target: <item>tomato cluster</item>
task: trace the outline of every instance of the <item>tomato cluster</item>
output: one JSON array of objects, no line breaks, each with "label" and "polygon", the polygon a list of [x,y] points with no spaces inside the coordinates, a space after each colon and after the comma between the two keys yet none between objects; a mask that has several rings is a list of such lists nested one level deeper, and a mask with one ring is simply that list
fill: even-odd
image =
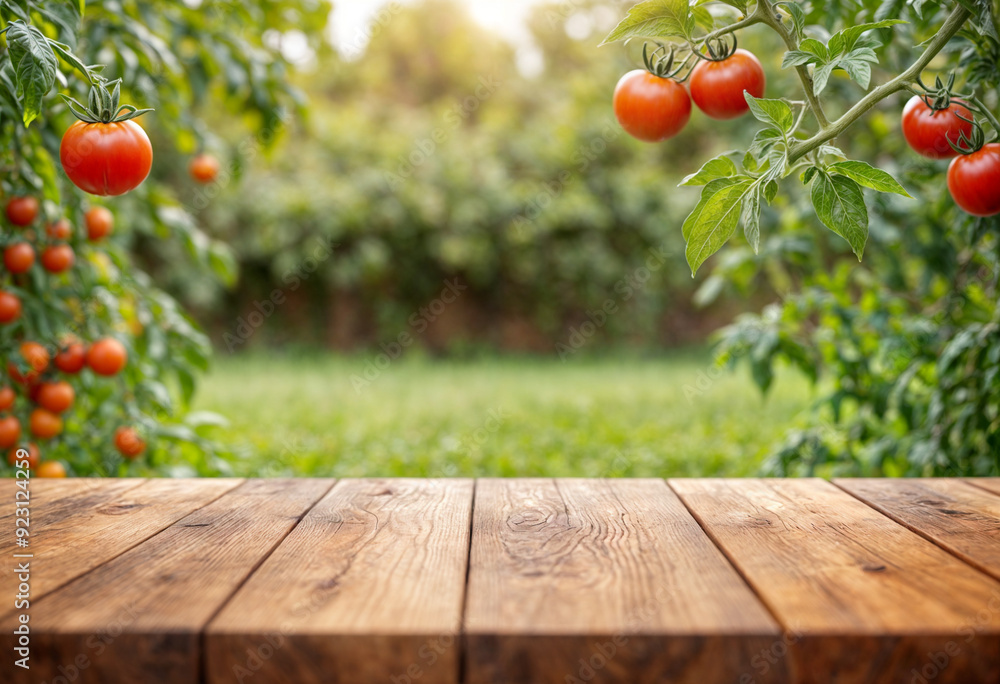
[{"label": "tomato cluster", "polygon": [[[112,337],[98,339],[88,346],[78,339],[66,339],[58,349],[48,349],[37,341],[22,339],[6,367],[7,383],[0,380],[0,450],[8,450],[8,463],[26,461],[38,476],[66,476],[65,466],[57,461],[41,462],[37,443],[23,444],[22,437],[41,442],[58,437],[64,430],[63,414],[72,409],[76,401],[73,377],[87,368],[96,375],[106,377],[117,375],[125,368],[128,358],[127,350],[120,341]],[[73,271],[76,253],[70,243],[74,235],[72,224],[65,218],[46,224],[44,231],[33,230],[40,213],[39,201],[32,197],[13,197],[5,206],[8,221],[23,233],[3,250],[3,264],[15,287],[0,289],[0,327],[15,324],[22,316],[24,308],[16,289],[30,284],[24,279],[36,264],[36,244],[41,251],[38,261],[43,269],[55,277],[65,277]],[[113,215],[106,208],[94,206],[85,213],[86,232],[89,241],[100,241],[113,231]],[[133,459],[145,451],[145,443],[134,428],[124,426],[115,435],[114,444],[123,457]],[[18,457],[18,449],[26,449],[27,459]],[[18,403],[24,406],[20,419],[17,414]],[[15,339],[23,334],[15,331]]]},{"label": "tomato cluster", "polygon": [[613,106],[616,117],[623,129],[637,139],[648,142],[658,142],[677,135],[686,125],[690,117],[692,100],[705,115],[718,120],[734,119],[750,111],[744,92],[760,99],[764,94],[767,81],[761,63],[751,52],[743,49],[734,49],[717,58],[699,57],[699,61],[688,75],[690,94],[681,81],[674,78],[675,74],[667,74],[647,62],[647,69],[638,69],[625,74],[619,81],[613,94]]}]

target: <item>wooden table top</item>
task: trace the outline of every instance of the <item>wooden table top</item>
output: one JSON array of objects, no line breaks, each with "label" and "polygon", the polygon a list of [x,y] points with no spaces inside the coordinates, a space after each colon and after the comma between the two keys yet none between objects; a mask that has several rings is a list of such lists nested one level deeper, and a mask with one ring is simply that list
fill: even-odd
[{"label": "wooden table top", "polygon": [[[17,482],[0,480],[3,562],[0,578],[0,682],[78,683],[457,684],[875,683],[922,684],[1000,682],[1000,479],[818,480],[347,479],[251,480],[31,480],[28,547],[19,547],[15,538]],[[18,627],[28,615],[30,671],[15,665]],[[15,608],[15,596],[26,589],[14,568],[27,561],[30,607]]]}]

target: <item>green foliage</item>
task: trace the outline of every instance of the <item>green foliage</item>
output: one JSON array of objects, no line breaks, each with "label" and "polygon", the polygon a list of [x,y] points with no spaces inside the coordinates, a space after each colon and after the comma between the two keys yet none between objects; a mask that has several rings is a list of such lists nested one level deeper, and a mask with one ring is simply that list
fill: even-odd
[{"label": "green foliage", "polygon": [[[67,379],[76,390],[76,404],[64,417],[65,429],[59,437],[39,443],[43,460],[61,460],[72,474],[142,474],[180,465],[185,472],[215,473],[225,469],[224,450],[208,438],[215,418],[185,413],[199,376],[207,367],[210,344],[189,318],[134,262],[130,251],[147,241],[155,252],[181,245],[201,270],[231,277],[232,257],[225,244],[205,234],[186,208],[191,184],[164,183],[157,163],[150,178],[130,195],[105,201],[82,194],[59,169],[59,142],[73,118],[61,95],[85,101],[92,77],[122,80],[112,97],[156,109],[139,120],[153,136],[156,158],[173,147],[186,155],[212,140],[199,113],[222,105],[239,114],[249,130],[268,126],[297,102],[297,94],[288,87],[286,63],[263,40],[264,31],[319,30],[330,10],[325,2],[271,0],[246,4],[206,0],[196,6],[174,1],[85,3],[60,0],[3,0],[0,13],[7,48],[0,56],[0,155],[3,197],[30,195],[41,199],[41,214],[32,226],[20,228],[3,221],[0,247],[26,240],[39,251],[53,242],[44,227],[64,217],[74,226],[69,242],[76,254],[76,265],[64,275],[52,275],[36,265],[22,277],[3,271],[0,287],[22,299],[24,313],[17,321],[0,327],[0,363],[22,364],[18,347],[25,340],[38,341],[53,355],[71,338],[87,342],[111,335],[124,343],[130,356],[125,370],[113,379],[101,378],[86,370],[72,377],[50,369],[44,380]],[[150,445],[145,460],[128,466],[113,449],[113,433],[120,425],[136,425]],[[115,235],[103,243],[89,243],[84,228],[84,210],[106,203],[116,214]],[[11,413],[19,418],[28,440],[28,416],[33,408],[27,389],[15,384],[19,396]]]}]

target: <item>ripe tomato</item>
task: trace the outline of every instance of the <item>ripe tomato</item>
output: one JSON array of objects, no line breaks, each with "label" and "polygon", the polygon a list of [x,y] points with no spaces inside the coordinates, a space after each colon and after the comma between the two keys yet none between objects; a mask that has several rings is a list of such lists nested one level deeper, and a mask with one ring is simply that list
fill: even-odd
[{"label": "ripe tomato", "polygon": [[66,470],[62,463],[58,461],[46,461],[38,465],[35,471],[35,476],[45,478],[65,478],[67,474]]},{"label": "ripe tomato", "polygon": [[126,458],[130,460],[139,456],[145,451],[146,447],[145,441],[141,439],[135,429],[131,427],[121,427],[116,430],[114,438],[115,448]]},{"label": "ripe tomato", "polygon": [[992,216],[1000,213],[1000,143],[991,143],[983,146],[980,150],[967,155],[960,154],[950,163],[947,178],[949,190],[956,204],[969,213],[976,216]]},{"label": "ripe tomato", "polygon": [[15,416],[0,417],[0,448],[8,448],[17,444],[21,434],[21,426],[19,421]]},{"label": "ripe tomato", "polygon": [[152,165],[152,146],[144,130],[134,121],[129,120],[120,122],[98,123],[76,122],[64,133],[60,147],[60,158],[65,172],[72,182],[84,191],[95,195],[112,196],[124,194],[140,185],[148,175]]},{"label": "ripe tomato", "polygon": [[72,407],[75,399],[75,393],[71,385],[64,381],[49,383],[41,383],[36,400],[41,407],[54,414],[60,414]]},{"label": "ripe tomato", "polygon": [[85,215],[85,219],[88,236],[89,241],[98,241],[110,235],[113,231],[114,218],[112,213],[105,207],[96,206],[89,209]]},{"label": "ripe tomato", "polygon": [[[29,444],[25,447],[12,447],[8,453],[7,459],[9,464],[13,466],[20,460],[27,460],[29,469],[36,469],[39,463],[40,455],[38,447],[34,444]],[[19,456],[17,453],[20,448],[24,448],[27,453],[27,457]]]},{"label": "ripe tomato", "polygon": [[63,431],[63,421],[59,416],[49,411],[42,408],[37,408],[30,413],[29,422],[29,428],[32,434],[42,439],[48,439],[54,437]]},{"label": "ripe tomato", "polygon": [[22,242],[11,245],[4,250],[4,264],[8,271],[14,274],[26,273],[33,266],[35,259],[35,249],[28,243]]},{"label": "ripe tomato", "polygon": [[0,412],[9,410],[14,405],[16,398],[16,394],[12,388],[8,386],[0,388]]},{"label": "ripe tomato", "polygon": [[95,373],[105,376],[113,376],[123,369],[127,361],[127,352],[123,344],[114,338],[104,338],[94,343],[87,352],[86,360],[88,365]]},{"label": "ripe tomato", "polygon": [[73,250],[69,245],[63,244],[49,246],[42,251],[41,258],[42,266],[48,271],[52,273],[61,273],[71,268],[75,260],[75,256]]},{"label": "ripe tomato", "polygon": [[41,345],[35,342],[23,342],[20,346],[20,351],[21,355],[28,365],[30,369],[26,375],[21,375],[17,367],[12,361],[8,363],[8,371],[12,379],[21,384],[30,385],[37,379],[39,375],[47,369],[50,359],[48,351]]},{"label": "ripe tomato", "polygon": [[6,206],[6,214],[10,222],[17,226],[24,227],[33,223],[37,216],[39,211],[39,203],[36,198],[28,196],[29,197],[14,197],[9,200]]},{"label": "ripe tomato", "polygon": [[72,235],[72,227],[69,221],[65,218],[61,218],[57,222],[50,224],[46,227],[46,233],[49,238],[55,240],[68,240]]},{"label": "ripe tomato", "polygon": [[0,324],[5,324],[10,323],[18,319],[22,312],[22,304],[19,298],[14,294],[4,291],[0,291]]},{"label": "ripe tomato", "polygon": [[691,96],[697,106],[709,117],[721,120],[736,118],[749,111],[749,106],[746,101],[744,91],[756,98],[762,97],[765,91],[766,77],[760,62],[751,52],[738,48],[731,56],[719,61],[700,61],[691,72],[690,81]]},{"label": "ripe tomato", "polygon": [[83,344],[74,342],[67,345],[56,354],[54,361],[55,366],[64,373],[74,374],[80,372],[86,363],[86,351]]},{"label": "ripe tomato", "polygon": [[613,106],[616,118],[624,130],[637,139],[648,142],[658,142],[669,138],[680,132],[689,120],[691,109],[690,97],[682,85],[672,79],[662,78],[639,68],[626,74],[619,80],[614,91]]},{"label": "ripe tomato", "polygon": [[201,183],[209,183],[215,180],[220,170],[220,162],[213,156],[205,153],[201,153],[194,157],[189,164],[189,172],[193,179]]},{"label": "ripe tomato", "polygon": [[957,143],[962,132],[968,137],[972,132],[972,124],[959,118],[957,113],[971,120],[974,114],[958,101],[953,101],[948,108],[936,111],[929,107],[920,96],[915,95],[908,102],[903,110],[902,121],[902,130],[905,138],[913,150],[926,157],[933,159],[945,159],[955,157],[958,153],[949,145],[948,140]]}]

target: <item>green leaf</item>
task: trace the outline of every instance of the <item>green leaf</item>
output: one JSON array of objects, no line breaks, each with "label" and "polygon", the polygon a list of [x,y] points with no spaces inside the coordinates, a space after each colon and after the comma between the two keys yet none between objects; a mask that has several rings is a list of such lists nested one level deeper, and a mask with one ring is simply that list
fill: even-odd
[{"label": "green leaf", "polygon": [[741,215],[741,219],[743,223],[745,236],[748,242],[751,246],[755,254],[759,252],[759,232],[760,212],[761,192],[759,184],[755,184],[752,192],[747,195],[743,203]]},{"label": "green leaf", "polygon": [[814,94],[818,96],[824,90],[833,71],[838,66],[838,62],[830,62],[817,67],[813,72],[814,86]]},{"label": "green leaf", "polygon": [[698,186],[705,185],[711,181],[721,178],[728,178],[737,175],[738,170],[734,162],[725,155],[721,155],[710,160],[703,165],[700,170],[685,177],[678,186]]},{"label": "green leaf", "polygon": [[744,90],[744,96],[754,117],[766,124],[772,124],[785,133],[789,132],[794,124],[794,118],[791,107],[785,101],[774,99],[755,98],[748,92]]},{"label": "green leaf", "polygon": [[801,39],[804,33],[806,22],[806,18],[805,13],[799,2],[794,1],[775,3],[787,11],[793,20],[793,36],[797,39]]},{"label": "green leaf", "polygon": [[911,199],[907,191],[888,173],[883,170],[873,167],[864,161],[840,161],[829,166],[829,170],[834,173],[848,177],[863,186],[881,192],[898,194]]},{"label": "green leaf", "polygon": [[49,39],[49,46],[64,59],[68,63],[83,74],[90,83],[91,75],[87,66],[70,50],[68,46],[53,40]]},{"label": "green leaf", "polygon": [[15,67],[16,92],[23,109],[23,119],[25,126],[29,125],[41,112],[42,99],[51,89],[55,81],[57,65],[57,60],[46,38],[36,27],[18,21],[10,23],[7,33],[8,48],[11,62]]},{"label": "green leaf", "polygon": [[627,12],[626,16],[605,39],[601,45],[637,37],[690,37],[693,29],[694,19],[687,0],[647,0],[634,6]]},{"label": "green leaf", "polygon": [[811,199],[817,215],[826,227],[847,240],[860,261],[863,254],[868,235],[868,214],[860,185],[850,178],[839,175],[832,176],[820,170],[812,180]]},{"label": "green leaf", "polygon": [[817,58],[814,54],[801,50],[789,50],[784,55],[781,66],[782,69],[805,65],[815,62]]},{"label": "green leaf", "polygon": [[858,39],[865,33],[872,30],[879,29],[888,28],[898,24],[908,23],[903,20],[897,19],[887,19],[885,20],[851,26],[833,35],[829,42],[829,49],[832,54],[836,54],[853,50]]},{"label": "green leaf", "polygon": [[701,200],[692,213],[684,222],[682,232],[687,242],[686,257],[694,275],[702,263],[724,245],[735,231],[740,219],[744,198],[755,184],[753,180],[744,177],[713,180],[703,189]]}]

